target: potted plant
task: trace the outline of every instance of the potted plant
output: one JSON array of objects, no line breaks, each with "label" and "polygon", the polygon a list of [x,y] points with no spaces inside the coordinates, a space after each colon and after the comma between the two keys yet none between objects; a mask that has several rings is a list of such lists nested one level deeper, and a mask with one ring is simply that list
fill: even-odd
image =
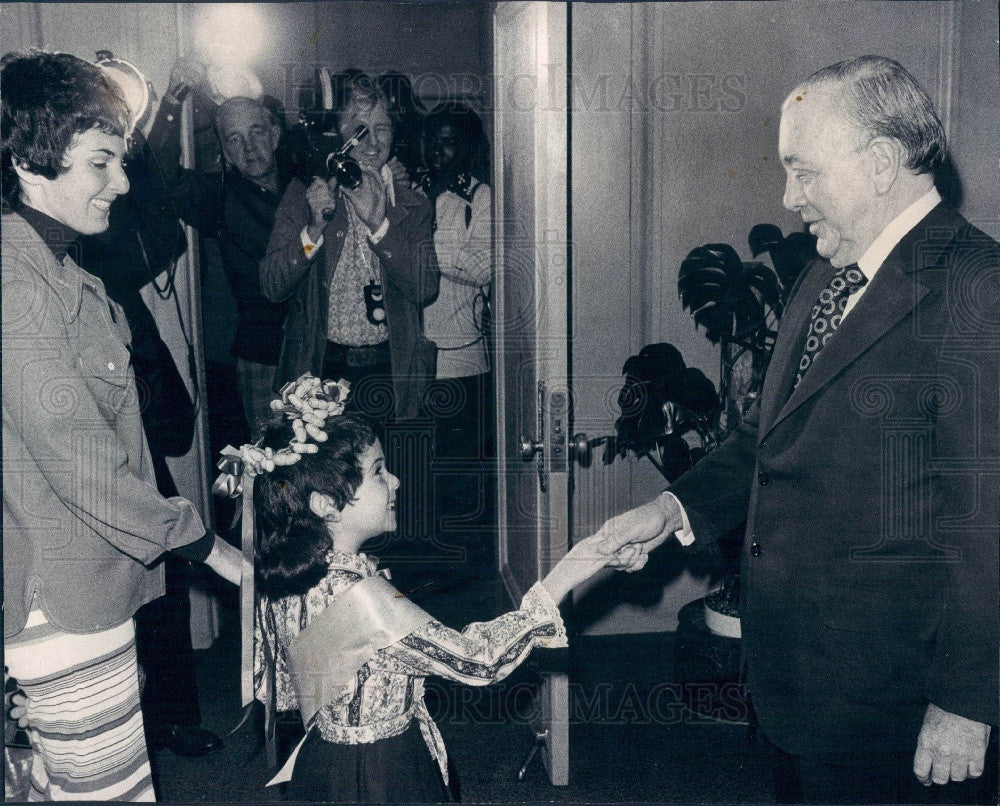
[{"label": "potted plant", "polygon": [[[720,414],[713,444],[717,445],[737,426],[759,394],[785,302],[802,270],[816,255],[814,237],[803,232],[794,232],[785,237],[779,228],[771,224],[757,224],[749,233],[748,242],[753,258],[768,254],[772,265],[757,261],[743,261],[734,248],[726,244],[710,244],[693,249],[681,264],[678,279],[678,290],[683,306],[692,313],[696,327],[704,327],[706,338],[720,347]],[[713,632],[730,637],[740,637],[738,559],[743,530],[741,526],[722,546],[725,566],[718,589],[705,599],[706,623]]]},{"label": "potted plant", "polygon": [[[739,423],[759,394],[784,306],[802,270],[816,255],[814,238],[803,231],[784,234],[773,224],[758,224],[749,233],[748,242],[753,260],[744,262],[732,246],[716,242],[693,249],[681,264],[677,283],[680,299],[706,337],[720,348],[719,392],[698,369],[686,367],[678,349],[665,343],[647,345],[624,363],[625,382],[618,398],[621,412],[604,458],[607,463],[630,452],[649,459],[668,481],[673,481],[707,453],[716,448]],[[739,640],[739,559],[743,536],[742,525],[720,540],[720,567],[715,588],[701,603],[691,602],[680,612],[677,649],[681,680],[724,683],[740,680],[740,641],[700,640],[697,633],[707,627],[714,635]],[[698,625],[685,624],[696,612]],[[770,265],[756,258],[769,255]]]},{"label": "potted plant", "polygon": [[[679,267],[678,290],[683,306],[692,313],[696,327],[703,327],[706,337],[720,348],[719,414],[708,450],[718,445],[740,422],[759,395],[784,306],[805,266],[816,257],[815,238],[804,232],[793,232],[786,237],[774,224],[759,224],[751,229],[747,240],[753,260],[745,261],[727,244],[709,244],[692,250]],[[744,525],[740,525],[718,542],[722,562],[716,589],[699,602],[691,602],[680,612],[676,651],[681,680],[715,683],[721,688],[734,684],[744,707],[735,715],[720,702],[712,702],[707,713],[701,700],[687,703],[694,714],[734,721],[755,725],[753,710],[743,684],[742,671],[739,572]],[[771,265],[756,259],[768,254]]]}]

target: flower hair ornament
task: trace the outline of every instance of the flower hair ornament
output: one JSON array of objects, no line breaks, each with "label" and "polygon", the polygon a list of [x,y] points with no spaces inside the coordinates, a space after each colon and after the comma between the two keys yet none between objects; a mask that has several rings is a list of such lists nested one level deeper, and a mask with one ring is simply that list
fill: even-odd
[{"label": "flower hair ornament", "polygon": [[[343,414],[350,387],[346,380],[324,381],[307,373],[285,384],[270,405],[272,411],[282,413],[291,421],[294,434],[288,445],[278,450],[262,447],[262,440],[236,448],[228,444],[221,452],[222,457],[217,465],[220,472],[213,485],[213,494],[228,497],[242,497],[241,518],[241,536],[243,560],[240,588],[241,650],[241,698],[246,713],[231,733],[239,729],[249,718],[251,704],[256,695],[253,677],[254,644],[253,635],[255,595],[254,576],[255,522],[253,506],[253,481],[256,476],[298,462],[304,454],[318,452],[319,444],[329,438],[324,429],[327,418]],[[268,757],[273,766],[276,756],[273,741],[268,741]],[[270,726],[266,725],[266,734],[273,736]]]},{"label": "flower hair ornament", "polygon": [[327,440],[327,433],[322,429],[328,417],[343,414],[350,386],[347,380],[324,381],[307,373],[283,386],[278,397],[270,402],[271,411],[283,413],[292,423],[294,435],[287,446],[276,451],[272,447],[263,448],[260,440],[253,444],[244,444],[238,450],[230,445],[221,451],[222,458],[217,466],[221,473],[213,485],[214,494],[236,497],[242,493],[242,477],[249,472],[253,476],[272,471],[276,466],[291,465],[298,461],[303,454],[318,452],[318,444]]}]

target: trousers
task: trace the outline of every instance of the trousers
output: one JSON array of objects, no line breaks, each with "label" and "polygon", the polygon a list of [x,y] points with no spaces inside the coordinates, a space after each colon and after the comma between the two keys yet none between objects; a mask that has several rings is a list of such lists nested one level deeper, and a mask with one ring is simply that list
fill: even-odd
[{"label": "trousers", "polygon": [[66,634],[51,625],[39,609],[30,611],[24,631],[5,645],[5,663],[28,698],[27,713],[32,753],[30,802],[53,800],[155,802],[155,798],[140,706],[134,627],[131,620],[109,630],[88,634]]}]

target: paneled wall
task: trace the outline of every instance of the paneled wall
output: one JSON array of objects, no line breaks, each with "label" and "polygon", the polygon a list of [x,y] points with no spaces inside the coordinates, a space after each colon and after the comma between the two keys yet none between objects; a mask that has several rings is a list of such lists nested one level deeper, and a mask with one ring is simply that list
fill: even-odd
[{"label": "paneled wall", "polygon": [[[785,175],[776,155],[780,103],[797,82],[816,69],[842,59],[875,52],[900,60],[933,96],[951,134],[954,158],[964,184],[964,213],[995,237],[1000,206],[998,164],[997,5],[990,2],[711,2],[620,4],[574,4],[572,11],[572,147],[574,291],[573,336],[577,428],[593,436],[612,431],[622,362],[647,342],[673,342],[687,361],[718,381],[718,354],[681,305],[676,290],[678,267],[691,248],[710,242],[727,242],[749,260],[746,237],[753,224],[771,222],[789,232],[802,224],[780,204]],[[674,628],[678,608],[704,591],[704,579],[690,575],[680,554],[662,557],[654,573],[599,583],[586,600],[584,617],[593,632],[641,631]],[[580,484],[592,492],[574,535],[586,535],[607,515],[648,499],[664,487],[662,476],[645,460],[580,472]]]},{"label": "paneled wall", "polygon": [[1000,241],[1000,70],[998,66],[998,4],[989,0],[959,3],[955,18],[956,57],[953,72],[953,86],[951,112],[951,149],[963,186],[964,194],[962,212],[973,223]]}]

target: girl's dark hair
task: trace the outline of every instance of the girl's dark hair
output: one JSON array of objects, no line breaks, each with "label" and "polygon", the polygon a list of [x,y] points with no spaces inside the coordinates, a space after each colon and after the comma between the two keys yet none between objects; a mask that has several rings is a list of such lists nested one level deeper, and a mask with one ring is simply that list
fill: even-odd
[{"label": "girl's dark hair", "polygon": [[424,118],[421,145],[424,149],[429,140],[442,126],[447,125],[453,128],[458,138],[459,152],[456,157],[455,170],[457,174],[468,173],[481,183],[490,184],[490,148],[481,119],[474,110],[462,103],[450,102],[439,107]]},{"label": "girl's dark hair", "polygon": [[94,128],[108,134],[125,137],[130,129],[130,112],[120,88],[95,65],[69,54],[36,52],[27,54],[9,52],[0,61],[1,107],[0,120],[5,196],[13,200],[13,193],[8,196],[7,189],[12,181],[12,190],[19,185],[12,168],[14,161],[23,163],[27,170],[51,180],[66,170],[63,161],[74,136]]},{"label": "girl's dark hair", "polygon": [[[324,429],[328,436],[315,454],[304,454],[295,464],[280,466],[255,478],[253,496],[259,540],[256,553],[256,570],[261,591],[273,597],[305,593],[327,574],[326,556],[333,546],[325,522],[310,509],[309,500],[313,491],[329,495],[340,509],[352,500],[363,479],[360,455],[376,442],[376,436],[369,424],[359,416],[349,414],[328,418]],[[278,414],[267,424],[262,445],[277,450],[287,447],[294,434],[291,422],[282,414]]]}]

